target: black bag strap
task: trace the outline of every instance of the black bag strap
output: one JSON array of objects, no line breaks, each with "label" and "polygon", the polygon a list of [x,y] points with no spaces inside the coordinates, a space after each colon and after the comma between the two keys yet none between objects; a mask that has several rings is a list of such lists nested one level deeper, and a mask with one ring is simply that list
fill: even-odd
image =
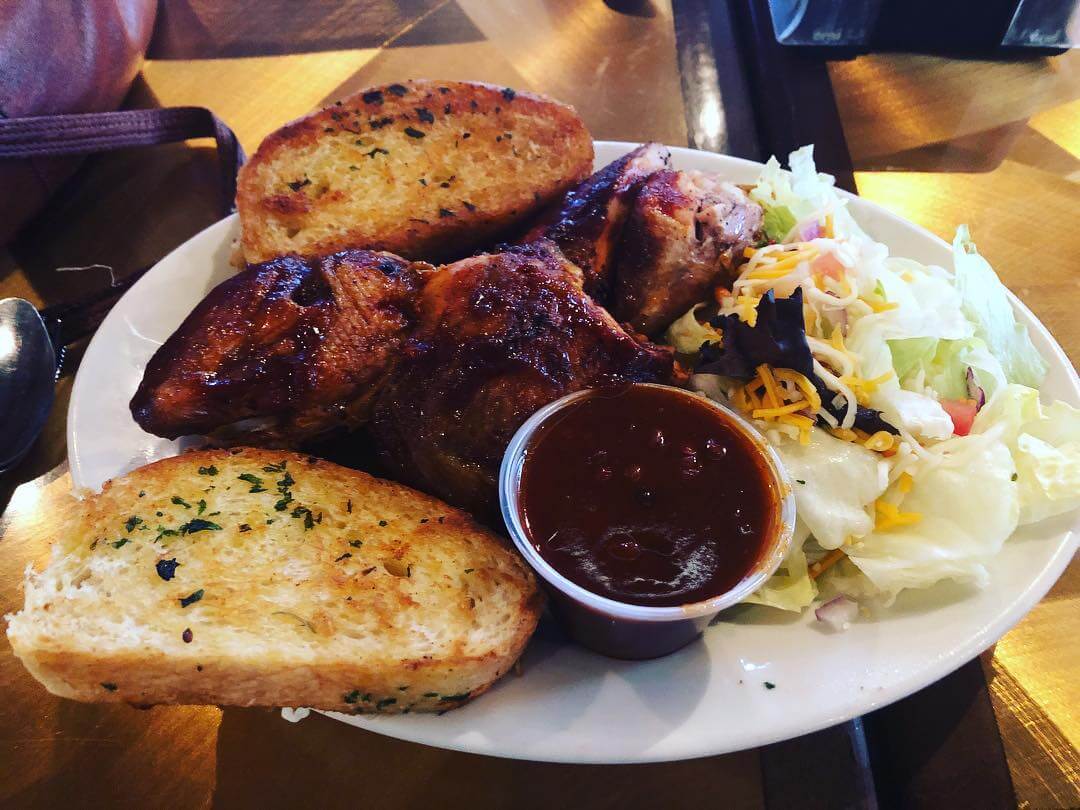
[{"label": "black bag strap", "polygon": [[223,215],[233,211],[237,173],[246,158],[242,147],[230,128],[207,109],[198,107],[175,107],[171,108],[93,113],[64,114],[14,118],[0,118],[0,159],[23,159],[97,153],[136,146],[154,145],[212,136],[216,140],[221,180]]},{"label": "black bag strap", "polygon": [[[208,109],[197,107],[175,107],[171,108],[94,113],[62,114],[0,119],[0,160],[19,160],[98,153],[133,147],[155,145],[211,136],[216,140],[221,183],[221,211],[224,216],[234,211],[237,173],[245,160],[245,154],[233,131]],[[150,268],[142,268],[129,274],[121,281],[79,300],[50,307],[41,312],[56,351],[58,375],[62,371],[67,345],[92,333],[122,294]]]}]

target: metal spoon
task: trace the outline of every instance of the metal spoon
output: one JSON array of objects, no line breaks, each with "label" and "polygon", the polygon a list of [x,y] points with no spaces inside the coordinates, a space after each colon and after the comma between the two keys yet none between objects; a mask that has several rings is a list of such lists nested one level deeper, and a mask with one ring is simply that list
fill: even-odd
[{"label": "metal spoon", "polygon": [[53,401],[56,359],[52,343],[41,316],[31,302],[16,298],[0,299],[0,473],[15,466],[32,446],[44,425]]}]

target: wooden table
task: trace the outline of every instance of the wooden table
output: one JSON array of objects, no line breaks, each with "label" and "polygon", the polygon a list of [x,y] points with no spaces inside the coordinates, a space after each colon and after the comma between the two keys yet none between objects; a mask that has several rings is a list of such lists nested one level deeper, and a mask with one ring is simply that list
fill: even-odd
[{"label": "wooden table", "polygon": [[[292,726],[271,711],[182,706],[139,712],[128,707],[83,705],[50,697],[26,673],[0,639],[0,806],[90,805],[176,807],[268,805],[694,807],[710,802],[741,809],[765,806],[764,749],[687,762],[619,768],[511,762],[439,750],[383,738],[316,716]],[[577,106],[596,138],[688,142],[671,10],[668,1],[542,0],[502,4],[476,0],[286,4],[222,5],[203,0],[166,0],[150,55],[127,103],[131,107],[189,104],[210,107],[233,127],[249,154],[280,123],[362,86],[410,77],[471,78],[548,93]],[[970,223],[982,253],[1054,333],[1074,363],[1080,354],[1078,259],[1080,252],[1080,52],[1052,59],[996,63],[901,55],[867,56],[829,66],[860,193],[948,239],[958,223]],[[47,212],[0,256],[0,297],[19,295],[44,306],[105,285],[105,271],[57,273],[54,268],[106,264],[121,276],[156,259],[216,219],[215,163],[211,145],[196,143],[94,157]],[[1074,563],[1047,597],[982,660],[1014,790],[1002,803],[1036,808],[1080,806],[1080,678],[1080,568]],[[45,553],[51,529],[49,499],[66,486],[64,420],[71,379],[64,378],[46,431],[24,464],[0,480],[0,505],[15,493],[0,531],[0,613],[18,609],[23,566]]]}]

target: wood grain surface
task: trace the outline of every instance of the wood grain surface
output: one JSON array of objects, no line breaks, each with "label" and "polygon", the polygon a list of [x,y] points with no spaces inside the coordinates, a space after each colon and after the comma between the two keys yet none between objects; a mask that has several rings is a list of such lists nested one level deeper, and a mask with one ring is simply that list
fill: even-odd
[{"label": "wood grain surface", "polygon": [[[315,716],[292,726],[270,711],[197,707],[135,709],[77,704],[51,697],[23,671],[3,637],[0,641],[0,805],[7,807],[81,806],[182,807],[226,806],[515,807],[764,807],[759,751],[673,764],[622,767],[545,765],[484,758],[397,742]],[[269,130],[341,94],[373,83],[419,76],[480,79],[546,93],[576,105],[597,138],[687,142],[670,7],[668,1],[532,0],[505,5],[471,0],[353,1],[345,5],[278,2],[164,0],[150,58],[127,103],[131,107],[194,104],[211,108],[235,129],[249,154]],[[1074,363],[1080,356],[1080,262],[1080,52],[1053,59],[996,63],[900,55],[867,56],[829,66],[860,193],[946,238],[964,221],[1001,276],[1053,331]],[[156,260],[215,220],[215,162],[209,141],[93,157],[38,221],[0,256],[0,297],[19,295],[42,305],[68,300],[108,283],[106,270],[57,271],[100,262],[120,276]],[[1080,686],[1080,573],[1075,562],[1047,597],[982,659],[1019,807],[1080,807]],[[12,497],[0,531],[0,612],[18,609],[24,565],[45,554],[53,531],[49,498],[66,488],[64,422],[71,379],[64,379],[46,431],[22,466],[0,479],[0,504]]]}]

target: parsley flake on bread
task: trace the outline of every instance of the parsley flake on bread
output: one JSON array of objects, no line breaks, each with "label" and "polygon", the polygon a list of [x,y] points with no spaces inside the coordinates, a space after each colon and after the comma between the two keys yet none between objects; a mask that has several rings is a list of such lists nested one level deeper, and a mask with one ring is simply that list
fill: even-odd
[{"label": "parsley flake on bread", "polygon": [[283,451],[235,449],[197,451],[159,461],[107,483],[101,493],[70,502],[45,570],[27,573],[24,610],[7,618],[11,647],[31,673],[54,694],[82,701],[298,706],[358,713],[400,713],[454,709],[482,693],[513,666],[536,626],[543,600],[526,565],[495,536],[464,513],[416,491],[311,457]]},{"label": "parsley flake on bread", "polygon": [[504,235],[552,203],[592,172],[593,144],[586,127],[572,108],[541,96],[475,82],[414,80],[364,90],[269,134],[238,176],[237,205],[241,221],[243,258],[251,264],[290,254],[313,257],[352,248],[389,251],[407,258],[440,261],[458,258]]}]

